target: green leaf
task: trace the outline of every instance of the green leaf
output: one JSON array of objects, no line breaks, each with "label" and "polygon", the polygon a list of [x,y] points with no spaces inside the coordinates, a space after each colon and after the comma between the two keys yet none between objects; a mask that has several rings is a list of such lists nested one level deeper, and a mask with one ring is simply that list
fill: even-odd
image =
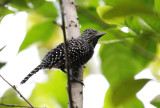
[{"label": "green leaf", "polygon": [[122,83],[115,88],[110,87],[107,92],[105,96],[104,107],[105,108],[121,108],[119,107],[128,108],[144,108],[143,104],[136,98],[136,93],[150,80],[146,79],[141,79],[137,80],[131,79],[129,79],[124,82],[120,82]]},{"label": "green leaf", "polygon": [[117,4],[116,6],[112,7],[108,7],[108,6],[100,8],[101,12],[100,15],[106,22],[110,22],[114,23],[114,21],[119,22],[115,20],[121,20],[119,21],[121,25],[122,22],[123,24],[123,20],[129,16],[132,15],[152,15],[150,16],[154,15],[154,13],[151,8],[147,5],[145,5],[141,3],[132,2],[129,2],[125,3]]},{"label": "green leaf", "polygon": [[27,32],[26,36],[19,49],[19,52],[25,49],[32,44],[36,42],[45,42],[49,40],[52,35],[53,32],[55,28],[55,25],[50,21],[45,21],[45,22],[38,24],[34,26]]},{"label": "green leaf", "polygon": [[160,17],[156,14],[152,15],[153,16],[149,15],[145,15],[139,16],[154,30],[152,31],[160,32]]},{"label": "green leaf", "polygon": [[142,29],[141,30],[141,25],[139,21],[139,18],[136,16],[131,16],[127,18],[124,20],[126,26],[133,31],[138,34],[140,34],[140,32]]},{"label": "green leaf", "polygon": [[53,2],[45,1],[45,3],[42,3],[44,4],[34,10],[34,12],[38,13],[46,17],[52,18],[52,20],[56,18],[57,16],[57,11],[55,7]]},{"label": "green leaf", "polygon": [[131,79],[129,79],[123,82],[121,82],[121,84],[116,87],[116,88],[112,90],[113,94],[111,95],[113,96],[112,101],[114,104],[114,105],[118,106],[117,105],[121,104],[131,98],[135,96],[138,91],[150,80],[146,79],[141,79],[137,80]]},{"label": "green leaf", "polygon": [[[9,104],[14,104],[23,105],[21,104],[27,105],[25,102],[19,99],[16,92],[11,88],[12,89],[10,89],[5,92],[0,100],[0,103]],[[10,108],[10,107],[2,105],[0,105],[1,108]]]},{"label": "green leaf", "polygon": [[1,21],[5,16],[9,14],[14,13],[14,12],[10,10],[6,7],[0,6],[0,23]]},{"label": "green leaf", "polygon": [[99,0],[86,0],[82,2],[83,1],[77,0],[76,1],[76,4],[77,2],[78,6],[89,7],[97,7],[99,4]]},{"label": "green leaf", "polygon": [[[152,73],[152,74],[156,79],[158,82],[160,80],[160,76],[159,72],[160,68],[160,62],[157,60],[153,61],[150,65],[150,67],[149,67]],[[160,46],[158,42],[156,55],[159,59],[160,55],[159,57],[160,53]]]},{"label": "green leaf", "polygon": [[0,0],[0,6],[6,6],[4,5],[8,4],[9,0]]},{"label": "green leaf", "polygon": [[14,8],[18,9],[20,11],[26,10],[25,11],[30,9],[30,7],[28,5],[26,0],[9,0],[9,5]]},{"label": "green leaf", "polygon": [[[110,89],[109,93],[106,94],[105,104],[105,108],[122,108],[120,107],[127,108],[134,108],[137,102],[137,106],[139,102],[140,106],[139,108],[143,107],[142,103],[135,97],[136,93],[149,81],[144,79],[140,80],[134,80],[135,75],[145,68],[154,57],[152,54],[155,54],[156,50],[156,42],[152,41],[147,38],[151,36],[147,34],[145,35],[139,36],[139,38],[134,38],[131,40],[125,40],[120,42],[108,44],[102,44],[100,50],[100,54],[102,66],[102,71],[104,75],[108,81],[110,85]],[[122,38],[123,39],[124,38],[123,33],[120,32],[115,30],[111,30],[112,35],[121,39]],[[127,32],[125,36],[129,35]]]},{"label": "green leaf", "polygon": [[144,33],[151,32],[152,32],[152,35],[155,35],[154,31],[155,33],[155,31],[159,32],[160,23],[159,18],[155,16],[143,15],[141,16],[131,16],[125,19],[125,24],[129,29],[130,30],[138,35],[140,35]]},{"label": "green leaf", "polygon": [[[134,52],[136,51],[132,49],[131,46],[127,46],[127,43],[126,45],[120,42],[119,43],[115,43],[103,45],[101,47],[100,55],[102,62],[102,70],[104,75],[107,79],[109,82],[111,87],[114,87],[118,85],[122,82],[131,78],[131,79],[134,78],[135,75],[145,68],[148,63],[149,63],[150,59],[142,56],[139,52]],[[142,43],[140,43],[144,45],[143,48],[149,48],[148,51],[155,52],[156,48],[154,43],[147,41],[149,42]],[[142,40],[141,42],[143,42]]]},{"label": "green leaf", "polygon": [[[115,24],[120,25],[118,24],[123,24],[123,22],[126,16],[118,16],[117,18],[117,16],[113,18],[104,18],[105,14],[108,14],[109,11],[113,9],[113,7],[109,6],[101,6],[97,8],[97,12],[100,18],[103,19],[104,22],[111,24]],[[110,13],[109,12],[109,14],[110,14]]]},{"label": "green leaf", "polygon": [[4,66],[5,66],[6,63],[4,63],[0,62],[0,69]]},{"label": "green leaf", "polygon": [[126,33],[120,30],[114,29],[110,29],[106,30],[106,32],[107,34],[100,39],[102,41],[117,40],[122,39],[120,38],[114,34],[113,30],[117,32],[118,32],[119,35],[123,36],[122,40],[125,39],[130,39],[135,38],[135,36],[130,34],[131,33]]},{"label": "green leaf", "polygon": [[151,104],[157,107],[158,108],[160,108],[160,95],[156,96],[151,102]]},{"label": "green leaf", "polygon": [[160,5],[160,0],[155,0],[155,8],[156,10],[159,14],[160,16],[160,7],[159,9]]},{"label": "green leaf", "polygon": [[[100,19],[96,11],[96,8],[89,8],[79,7],[77,8],[79,19],[79,23],[80,23],[82,27],[81,26],[81,30],[85,30],[87,28],[91,28],[91,27],[98,30],[105,29],[113,27],[113,26],[106,23]],[[97,24],[94,23],[95,21],[96,23]]]},{"label": "green leaf", "polygon": [[[121,94],[122,97],[120,98],[115,97],[111,96],[113,95],[112,89],[111,91],[111,88],[109,88],[105,96],[104,104],[103,108],[144,108],[144,106],[142,102],[138,100],[139,99],[135,96],[133,96],[127,100],[122,103],[120,103],[122,98],[123,101],[123,97]],[[116,105],[114,104],[118,104],[113,102],[114,99],[118,100],[119,99],[119,102],[117,102],[121,104]]]},{"label": "green leaf", "polygon": [[7,45],[3,46],[0,50],[0,53],[6,46]]},{"label": "green leaf", "polygon": [[[4,63],[0,62],[0,69],[7,63],[2,62]],[[1,48],[0,51],[1,52],[6,46],[5,46]]]},{"label": "green leaf", "polygon": [[39,7],[45,3],[45,0],[29,0],[31,4],[32,4],[34,8],[38,8]]},{"label": "green leaf", "polygon": [[135,75],[143,69],[146,64],[147,63],[143,64],[144,58],[140,56],[140,55],[136,53],[131,49],[125,45],[124,45],[121,43],[113,43],[115,44],[110,44],[102,45],[101,50],[100,57],[101,55],[102,64],[102,68],[104,76],[105,76],[111,85],[109,86],[113,87],[117,86],[120,82],[121,81],[132,78],[131,79],[135,76],[133,75]]},{"label": "green leaf", "polygon": [[152,7],[154,6],[154,1],[152,0],[133,0],[135,1],[131,0],[104,0],[104,2],[108,5],[114,6],[118,4],[121,4],[130,3],[128,2],[132,3],[136,2],[137,3],[142,3],[140,4],[146,5]]},{"label": "green leaf", "polygon": [[37,84],[33,91],[31,96],[29,100],[30,101],[35,105],[37,106],[46,105],[50,107],[48,108],[56,108],[60,105],[63,108],[67,108],[68,106],[68,98],[67,91],[66,86],[67,88],[67,83],[66,74],[63,73],[59,71],[50,71],[49,74],[49,80],[46,82],[42,84]]}]

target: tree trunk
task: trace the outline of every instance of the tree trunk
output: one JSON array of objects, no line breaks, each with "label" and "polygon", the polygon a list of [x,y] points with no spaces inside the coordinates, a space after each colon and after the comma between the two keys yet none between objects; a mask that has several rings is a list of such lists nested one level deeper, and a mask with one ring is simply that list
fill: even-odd
[{"label": "tree trunk", "polygon": [[[65,24],[68,38],[69,40],[73,38],[78,38],[76,37],[80,36],[80,29],[78,21],[78,18],[76,10],[76,6],[74,0],[62,0],[62,5],[64,9]],[[83,108],[83,85],[77,82],[71,82],[71,92],[73,107],[76,108]],[[83,70],[81,66],[79,69],[71,69],[71,74],[74,71],[78,72],[79,74],[77,78],[82,79],[83,79]]]}]

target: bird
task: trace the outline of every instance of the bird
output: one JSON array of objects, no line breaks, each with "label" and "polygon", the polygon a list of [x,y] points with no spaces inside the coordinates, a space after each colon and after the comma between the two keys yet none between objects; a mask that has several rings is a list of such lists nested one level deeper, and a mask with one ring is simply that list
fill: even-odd
[{"label": "bird", "polygon": [[[100,34],[97,30],[90,28],[85,30],[84,30],[82,34],[77,38],[69,40],[68,43],[68,56],[70,63],[70,68],[77,68],[84,65],[85,64],[90,60],[93,55],[94,51],[94,49],[99,40],[102,36],[106,34],[105,32],[101,33]],[[46,54],[44,58],[43,58],[41,63],[26,76],[20,83],[20,84],[24,84],[32,75],[36,74],[39,70],[44,69],[50,69],[55,68],[59,69],[65,73],[66,73],[65,62],[65,48],[64,43],[65,42],[61,43]],[[74,79],[79,82],[83,84],[80,80],[71,76]]]}]

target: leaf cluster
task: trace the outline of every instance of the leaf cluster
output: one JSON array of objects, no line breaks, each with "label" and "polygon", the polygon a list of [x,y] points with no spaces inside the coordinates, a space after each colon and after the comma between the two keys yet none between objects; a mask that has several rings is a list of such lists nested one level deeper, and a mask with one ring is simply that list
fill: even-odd
[{"label": "leaf cluster", "polygon": [[[81,26],[81,31],[87,28],[92,28],[108,33],[100,40],[101,46],[99,52],[101,63],[102,73],[105,77],[108,82],[109,82],[110,86],[106,93],[104,101],[104,108],[144,108],[143,103],[136,97],[136,93],[139,92],[150,79],[135,79],[135,76],[140,72],[150,66],[153,74],[158,81],[160,77],[158,73],[160,65],[159,56],[160,48],[159,44],[160,38],[160,0],[93,0],[86,0],[82,2],[80,0],[76,0],[77,6],[77,10],[79,18],[79,22]],[[59,32],[60,27],[59,27],[52,23],[57,19],[59,10],[56,2],[51,2],[44,0],[0,0],[0,21],[5,16],[9,14],[18,12],[25,11],[29,14],[27,22],[27,31],[26,36],[19,49],[19,53],[20,52],[32,45],[36,44],[40,50],[44,48],[50,49],[62,40],[61,39]],[[67,93],[65,88],[66,86],[66,79],[65,75],[57,71],[55,72],[50,72],[48,75],[48,81],[42,84],[37,84],[33,91],[29,100],[37,106],[48,106],[51,108],[58,107],[59,105],[64,108],[67,108]],[[150,102],[158,108],[160,103],[159,96]],[[122,30],[123,27],[127,28],[127,32]],[[9,91],[5,92],[9,94]],[[0,102],[4,102],[2,99]],[[14,9],[8,8],[10,7]],[[88,72],[91,70],[87,70]]]}]

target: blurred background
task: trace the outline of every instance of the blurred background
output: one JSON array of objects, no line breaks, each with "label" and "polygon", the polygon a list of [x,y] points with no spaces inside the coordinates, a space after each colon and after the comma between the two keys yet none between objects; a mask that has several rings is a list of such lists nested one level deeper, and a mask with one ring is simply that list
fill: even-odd
[{"label": "blurred background", "polygon": [[[106,32],[107,34],[101,38],[97,46],[96,46],[94,55],[90,61],[86,64],[86,68],[84,70],[84,108],[155,108],[160,107],[160,86],[159,81],[160,75],[159,70],[160,62],[159,55],[160,47],[159,42],[160,20],[159,16],[160,10],[159,8],[160,4],[160,0],[134,0],[136,1],[128,0],[90,0],[80,1],[76,0],[77,8],[81,30],[82,31],[88,28],[93,28],[101,32]],[[16,85],[17,89],[36,107],[61,108],[68,108],[68,97],[66,88],[67,86],[67,79],[65,74],[59,70],[54,69],[52,70],[42,70],[32,77],[26,84],[22,85],[19,84],[22,79],[33,69],[38,65],[46,53],[63,41],[63,37],[61,28],[53,23],[54,20],[60,23],[59,1],[51,0],[11,0],[0,0],[0,74],[13,85]],[[2,104],[12,104],[27,105],[17,94],[13,89],[0,78],[0,108],[10,108]]]}]

